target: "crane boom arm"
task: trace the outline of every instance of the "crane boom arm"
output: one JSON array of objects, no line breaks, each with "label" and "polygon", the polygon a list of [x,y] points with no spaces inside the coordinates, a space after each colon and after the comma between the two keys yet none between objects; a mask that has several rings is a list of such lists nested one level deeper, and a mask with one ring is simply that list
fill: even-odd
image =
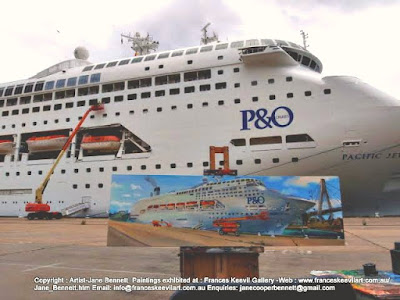
[{"label": "crane boom arm", "polygon": [[43,181],[40,185],[36,190],[35,195],[35,203],[42,204],[42,200],[43,194],[52,175],[55,169],[66,151],[71,143],[74,137],[81,127],[83,123],[91,111],[100,110],[104,109],[102,105],[93,105],[87,110],[73,131],[64,145],[58,156],[56,160],[45,177]]}]

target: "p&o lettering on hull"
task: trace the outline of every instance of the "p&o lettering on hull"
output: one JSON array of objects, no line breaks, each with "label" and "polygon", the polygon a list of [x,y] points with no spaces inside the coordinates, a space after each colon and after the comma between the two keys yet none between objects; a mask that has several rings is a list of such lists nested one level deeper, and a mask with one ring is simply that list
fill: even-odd
[{"label": "p&o lettering on hull", "polygon": [[253,125],[257,129],[264,129],[276,127],[283,128],[288,126],[292,123],[294,119],[294,115],[292,110],[285,106],[281,106],[276,108],[271,112],[270,116],[267,115],[269,114],[268,109],[262,108],[255,110],[241,110],[242,118],[242,126],[241,130],[250,130]]}]

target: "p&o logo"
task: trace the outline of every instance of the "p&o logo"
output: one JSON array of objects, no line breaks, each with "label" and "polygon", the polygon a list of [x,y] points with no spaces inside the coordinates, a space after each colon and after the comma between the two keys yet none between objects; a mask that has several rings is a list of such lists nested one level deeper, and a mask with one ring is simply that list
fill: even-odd
[{"label": "p&o logo", "polygon": [[293,111],[289,108],[285,106],[281,106],[276,108],[271,112],[270,116],[268,116],[268,110],[263,108],[256,110],[244,110],[240,111],[242,115],[242,126],[241,130],[250,130],[251,124],[253,124],[255,128],[260,129],[273,128],[274,126],[282,128],[289,126],[293,122],[294,116]]},{"label": "p&o logo", "polygon": [[264,204],[265,202],[265,198],[262,196],[254,196],[252,197],[247,197],[247,204]]}]

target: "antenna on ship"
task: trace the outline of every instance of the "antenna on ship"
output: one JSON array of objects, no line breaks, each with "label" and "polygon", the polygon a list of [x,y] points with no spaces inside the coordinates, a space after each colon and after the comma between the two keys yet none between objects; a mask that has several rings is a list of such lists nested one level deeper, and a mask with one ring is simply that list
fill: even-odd
[{"label": "antenna on ship", "polygon": [[201,44],[208,45],[206,44],[211,43],[217,41],[218,43],[218,37],[215,32],[213,32],[213,36],[209,37],[208,35],[207,37],[207,29],[211,24],[209,21],[201,30],[203,33],[203,35],[201,39]]},{"label": "antenna on ship", "polygon": [[307,40],[309,36],[308,37],[308,33],[307,33],[302,30],[300,30],[300,33],[302,37],[303,41],[303,46],[305,50],[306,48],[306,51],[309,46],[308,44],[307,46]]},{"label": "antenna on ship", "polygon": [[140,55],[146,55],[150,53],[152,51],[156,51],[159,45],[159,41],[153,41],[153,37],[151,36],[147,33],[147,37],[142,37],[139,32],[136,32],[134,36],[131,36],[130,32],[128,35],[122,34],[121,35],[121,44],[123,43],[123,39],[126,38],[129,42],[133,43],[131,47],[135,53],[135,56]]}]

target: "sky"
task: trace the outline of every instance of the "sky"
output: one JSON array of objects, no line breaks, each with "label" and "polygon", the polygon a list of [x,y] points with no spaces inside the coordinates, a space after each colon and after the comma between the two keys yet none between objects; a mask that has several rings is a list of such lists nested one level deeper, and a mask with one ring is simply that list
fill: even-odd
[{"label": "sky", "polygon": [[226,0],[157,0],[135,1],[131,0],[95,1],[21,1],[15,0],[2,3],[2,16],[0,20],[0,36],[2,37],[0,82],[8,82],[30,77],[44,69],[61,61],[73,58],[73,50],[78,46],[85,46],[90,52],[89,61],[94,63],[132,56],[133,52],[127,43],[121,44],[121,33],[150,33],[160,44],[159,50],[168,50],[199,45],[201,34],[200,29],[209,22],[213,23],[209,30],[216,31],[221,41],[257,38],[276,38],[302,44],[300,29],[308,33],[309,50],[321,60],[324,66],[323,75],[350,75],[355,76],[393,96],[400,99],[400,61],[396,52],[400,47],[400,40],[397,36],[397,30],[400,26],[400,0],[353,0],[349,1],[341,0],[248,0],[244,1]]},{"label": "sky", "polygon": [[[203,183],[204,176],[159,175],[113,175],[112,179],[110,203],[110,213],[114,213],[120,211],[129,211],[134,203],[144,198],[148,198],[153,191],[155,186],[159,186],[162,194],[187,189]],[[237,178],[255,178],[261,180],[268,189],[276,190],[283,194],[316,201],[319,197],[320,189],[320,181],[321,177],[309,176],[238,176]],[[327,189],[333,206],[336,207],[341,206],[341,201],[340,186],[338,177],[325,177]],[[225,176],[223,180],[230,180],[235,178],[231,176]],[[207,176],[209,182],[216,182],[213,177]],[[322,208],[327,208],[327,204],[324,200]]]}]

